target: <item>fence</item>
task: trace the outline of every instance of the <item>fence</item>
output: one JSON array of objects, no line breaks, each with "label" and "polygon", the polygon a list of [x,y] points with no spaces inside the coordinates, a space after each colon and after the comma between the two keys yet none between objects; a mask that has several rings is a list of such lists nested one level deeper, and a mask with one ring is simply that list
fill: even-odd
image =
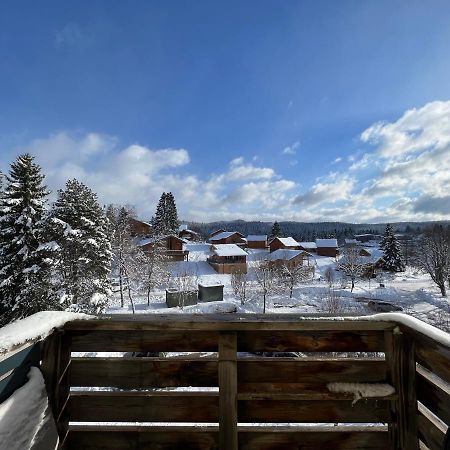
[{"label": "fence", "polygon": [[[117,316],[88,321],[74,321],[55,331],[42,345],[42,368],[60,439],[60,449],[227,449],[259,450],[274,449],[442,449],[450,417],[450,338],[431,337],[424,327],[411,327],[397,314],[382,315],[386,320],[314,318],[300,318],[288,315],[276,316],[247,315],[169,316]],[[352,392],[333,392],[329,383],[388,383],[395,388],[395,393],[362,399],[355,402]],[[153,357],[119,356],[87,356],[91,352],[138,352],[164,355]],[[286,352],[300,352],[300,357],[286,356]]]}]

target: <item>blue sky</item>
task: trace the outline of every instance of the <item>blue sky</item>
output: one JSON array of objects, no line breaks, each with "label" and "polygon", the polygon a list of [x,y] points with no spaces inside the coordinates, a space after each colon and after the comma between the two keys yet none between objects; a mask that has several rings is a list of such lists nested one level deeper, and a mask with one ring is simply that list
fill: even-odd
[{"label": "blue sky", "polygon": [[450,218],[450,102],[450,2],[392,1],[142,1],[124,2],[102,1],[2,1],[0,7],[0,167],[6,172],[9,162],[21,151],[32,151],[46,172],[48,186],[56,191],[68,177],[78,177],[97,191],[102,202],[134,203],[142,217],[149,217],[162,190],[174,191],[183,218],[201,220],[242,218],[260,219],[377,221]]}]

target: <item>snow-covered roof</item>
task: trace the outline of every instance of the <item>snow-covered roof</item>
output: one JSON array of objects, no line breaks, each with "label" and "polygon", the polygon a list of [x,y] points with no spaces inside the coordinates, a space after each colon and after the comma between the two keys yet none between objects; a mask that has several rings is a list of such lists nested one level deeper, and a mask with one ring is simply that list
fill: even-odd
[{"label": "snow-covered roof", "polygon": [[338,239],[316,239],[316,244],[318,248],[336,248],[338,247],[337,240]]},{"label": "snow-covered roof", "polygon": [[269,254],[269,259],[272,260],[290,260],[296,257],[305,252],[301,250],[285,249],[279,249]]},{"label": "snow-covered roof", "polygon": [[275,239],[278,239],[283,245],[288,246],[298,246],[299,244],[296,240],[291,237],[289,237],[283,238],[279,237]]},{"label": "snow-covered roof", "polygon": [[155,239],[153,238],[143,238],[145,239],[141,239],[137,242],[137,246],[141,247],[155,242]]},{"label": "snow-covered roof", "polygon": [[267,239],[267,235],[248,235],[246,239],[248,240],[246,241],[266,241]]},{"label": "snow-covered roof", "polygon": [[237,233],[236,231],[229,232],[225,231],[223,232],[221,232],[209,238],[211,242],[212,241],[215,241],[225,239]]},{"label": "snow-covered roof", "polygon": [[213,246],[213,253],[218,256],[247,256],[247,253],[238,246],[235,244],[217,244]]},{"label": "snow-covered roof", "polygon": [[357,244],[357,240],[355,239],[349,239],[347,238],[343,241],[345,241],[345,244]]},{"label": "snow-covered roof", "polygon": [[188,229],[188,225],[186,224],[181,224],[179,227],[179,231],[183,231]]},{"label": "snow-covered roof", "polygon": [[316,243],[314,242],[299,242],[299,244],[302,248],[309,249],[316,249],[317,247]]}]

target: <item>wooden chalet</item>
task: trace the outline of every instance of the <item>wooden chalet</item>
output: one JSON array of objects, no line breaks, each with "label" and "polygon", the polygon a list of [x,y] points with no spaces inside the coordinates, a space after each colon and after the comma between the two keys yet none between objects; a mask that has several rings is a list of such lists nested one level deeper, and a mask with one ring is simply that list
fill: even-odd
[{"label": "wooden chalet", "polygon": [[298,242],[299,246],[300,249],[305,251],[309,253],[316,253],[317,251],[317,246],[315,242],[311,241],[312,242]]},{"label": "wooden chalet", "polygon": [[268,258],[269,264],[280,267],[285,266],[289,268],[292,268],[305,265],[310,266],[310,259],[311,255],[309,253],[302,250],[282,249],[278,249],[273,252],[269,253]]},{"label": "wooden chalet", "polygon": [[151,235],[152,230],[152,226],[150,223],[142,221],[139,220],[134,218],[130,218],[129,221],[129,227],[131,236],[136,237],[146,237]]},{"label": "wooden chalet", "polygon": [[143,251],[150,252],[154,249],[155,245],[156,245],[163,249],[163,253],[173,261],[179,261],[188,260],[189,251],[185,249],[185,241],[177,236],[173,235],[164,236],[153,238],[147,238],[142,240],[138,242],[138,245]]},{"label": "wooden chalet", "polygon": [[[296,314],[235,314],[99,315],[93,320],[71,320],[40,337],[30,338],[23,344],[0,351],[0,404],[3,408],[0,423],[5,430],[0,445],[7,450],[5,440],[23,443],[24,423],[38,431],[33,439],[32,450],[114,450],[176,450],[297,450],[302,449],[365,450],[447,450],[450,437],[450,335],[406,314],[391,313],[364,317],[303,317]],[[29,411],[39,411],[42,396],[48,399],[48,412],[43,420]],[[177,356],[133,357],[131,352],[153,353],[178,352]],[[130,352],[125,357],[97,357],[96,352]],[[26,374],[42,377],[45,384],[30,385]],[[297,357],[267,357],[269,353],[296,352]],[[27,329],[25,319],[12,325]],[[207,357],[199,357],[200,352],[215,352]],[[22,386],[33,395],[24,396]]]},{"label": "wooden chalet", "polygon": [[254,249],[264,249],[268,248],[267,237],[267,235],[248,235],[246,239],[247,243],[247,248]]},{"label": "wooden chalet", "polygon": [[234,231],[221,231],[209,237],[209,242],[214,245],[219,244],[235,244],[242,247],[246,247],[246,241],[244,237],[241,233]]},{"label": "wooden chalet", "polygon": [[211,246],[212,255],[207,258],[207,262],[212,266],[215,271],[221,274],[227,274],[239,272],[247,273],[247,253],[236,244],[215,244]]},{"label": "wooden chalet", "polygon": [[323,256],[336,257],[338,254],[338,246],[337,239],[332,238],[334,239],[316,239],[317,253],[319,256]]},{"label": "wooden chalet", "polygon": [[300,246],[298,242],[294,239],[291,237],[274,237],[269,243],[270,252],[273,252],[279,249],[283,249],[300,250]]},{"label": "wooden chalet", "polygon": [[189,229],[187,225],[181,225],[179,229],[178,237],[185,240],[191,241],[195,241],[200,239],[200,235],[196,232],[190,229]]}]

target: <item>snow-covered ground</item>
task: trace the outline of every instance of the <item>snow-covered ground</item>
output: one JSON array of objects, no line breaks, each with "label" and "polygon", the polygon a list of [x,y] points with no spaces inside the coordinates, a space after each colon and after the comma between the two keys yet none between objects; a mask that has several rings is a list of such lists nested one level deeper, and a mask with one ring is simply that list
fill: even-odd
[{"label": "snow-covered ground", "polygon": [[[369,301],[383,301],[399,307],[405,312],[425,321],[450,331],[450,301],[441,297],[437,289],[428,275],[414,268],[408,267],[406,271],[401,273],[379,273],[375,279],[358,280],[353,292],[350,292],[350,283],[342,281],[339,273],[335,271],[335,280],[330,288],[325,275],[327,268],[336,268],[336,259],[315,255],[310,259],[315,268],[315,275],[313,279],[294,288],[291,299],[288,290],[269,296],[266,307],[266,313],[296,313],[301,314],[320,313],[349,314],[373,314],[374,310],[369,307]],[[172,271],[175,277],[177,273],[189,273],[194,284],[224,284],[224,302],[201,303],[183,308],[167,308],[165,302],[165,289],[157,289],[152,292],[149,305],[145,296],[135,295],[136,313],[199,313],[222,312],[257,313],[262,312],[262,296],[254,277],[254,268],[267,254],[266,250],[248,250],[249,283],[246,302],[242,306],[231,288],[231,276],[219,274],[206,262],[209,252],[209,245],[204,243],[191,243],[186,245],[189,252],[189,261],[173,263]],[[132,313],[131,307],[125,295],[125,307],[121,309],[119,295],[116,291],[110,302],[108,313]],[[372,245],[368,245],[373,256],[377,256],[380,251]]]}]

